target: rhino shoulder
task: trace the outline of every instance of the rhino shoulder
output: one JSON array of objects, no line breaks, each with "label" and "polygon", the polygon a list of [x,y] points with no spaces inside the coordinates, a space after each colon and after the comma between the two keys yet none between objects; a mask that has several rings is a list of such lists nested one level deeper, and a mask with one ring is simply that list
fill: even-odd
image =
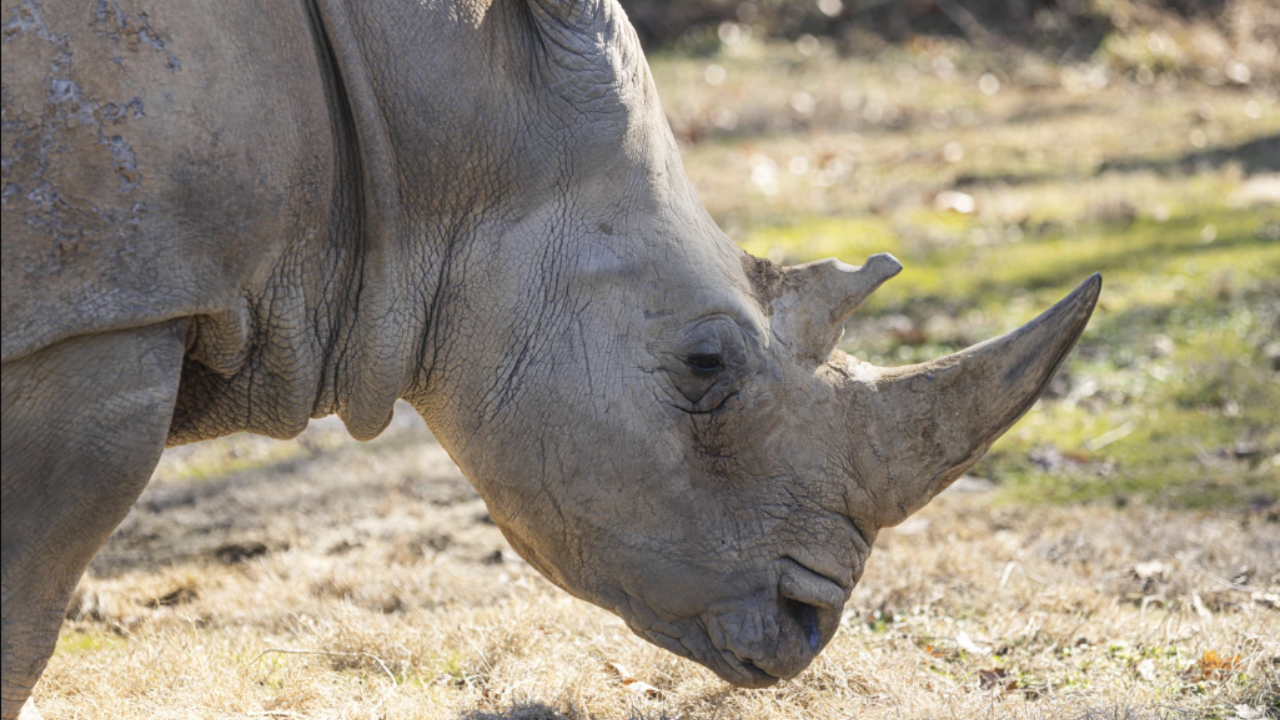
[{"label": "rhino shoulder", "polygon": [[306,12],[283,2],[256,19],[234,3],[175,2],[144,10],[127,0],[85,9],[81,3],[56,0],[40,3],[5,3],[3,83],[3,358],[8,361],[72,336],[151,324],[171,318],[233,311],[301,239],[322,233],[331,223],[335,159],[326,83]]}]

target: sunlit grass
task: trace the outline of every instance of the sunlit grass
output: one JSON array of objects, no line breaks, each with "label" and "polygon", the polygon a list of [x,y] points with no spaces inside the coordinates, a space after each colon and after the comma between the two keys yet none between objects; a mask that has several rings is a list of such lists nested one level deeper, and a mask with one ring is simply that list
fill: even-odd
[{"label": "sunlit grass", "polygon": [[[782,247],[800,260],[829,254],[856,260],[875,250],[897,251],[908,268],[860,312],[867,319],[899,313],[924,326],[934,314],[960,318],[974,327],[959,333],[964,343],[1011,329],[1036,315],[1095,270],[1104,274],[1104,294],[1091,328],[1064,374],[1071,387],[1064,398],[1049,399],[1000,442],[974,471],[1004,484],[1020,500],[1075,500],[1139,496],[1187,505],[1246,501],[1258,493],[1276,493],[1280,469],[1272,458],[1280,446],[1280,386],[1264,347],[1276,339],[1277,301],[1280,296],[1280,243],[1266,238],[1268,217],[1259,212],[1214,208],[1162,222],[1140,220],[1124,227],[1098,225],[1079,228],[1074,235],[979,246],[967,243],[907,246],[886,230],[865,233],[866,220],[824,220],[783,229],[763,229],[748,236],[747,245]],[[960,343],[917,338],[911,346],[887,333],[858,334],[857,325],[844,344],[850,352],[887,365],[918,361],[960,348]],[[963,233],[965,223],[951,216],[934,226]],[[1066,454],[1062,462],[1035,461],[1036,454]],[[921,213],[920,227],[934,219]],[[842,245],[837,237],[858,238]]]},{"label": "sunlit grass", "polygon": [[[478,521],[485,506],[419,424],[397,442],[374,441],[377,453],[323,448],[308,462],[226,478],[219,494],[206,493],[210,480],[191,478],[153,486],[81,584],[37,698],[47,718],[315,717],[423,720],[469,718],[858,718],[940,717],[969,719],[1082,717],[1097,708],[1118,708],[1112,717],[1157,717],[1167,707],[1191,717],[1235,718],[1235,707],[1265,708],[1277,694],[1271,663],[1277,651],[1276,575],[1270,555],[1278,525],[1225,508],[1196,513],[1151,507],[1063,507],[992,503],[989,495],[949,492],[898,528],[883,530],[830,646],[801,677],[766,690],[732,690],[707,670],[634,637],[619,618],[558,591],[512,553],[495,525]],[[215,558],[218,544],[251,537],[274,550],[230,565]],[[620,663],[662,695],[636,694],[605,665]],[[1228,671],[1207,679],[1199,667],[1208,653],[1228,660]],[[451,538],[435,547],[424,544],[424,532]],[[186,503],[173,504],[174,492],[191,494]],[[994,687],[985,678],[1005,672]],[[497,549],[506,560],[487,561]]]},{"label": "sunlit grass", "polygon": [[[999,483],[1009,500],[1146,500],[1182,506],[1274,500],[1280,493],[1280,335],[1280,206],[1237,201],[1250,169],[1274,163],[1280,119],[1273,94],[1200,88],[1194,93],[1162,92],[1122,84],[1084,88],[1064,74],[1054,92],[1004,88],[990,97],[968,86],[975,78],[943,79],[905,58],[876,64],[830,57],[799,58],[791,48],[754,48],[731,57],[659,60],[654,71],[676,89],[673,126],[686,129],[685,164],[709,209],[748,252],[791,264],[834,255],[854,264],[877,252],[893,252],[906,267],[850,321],[843,348],[873,363],[891,365],[927,360],[1014,328],[1050,306],[1096,270],[1105,277],[1102,298],[1089,329],[1046,398],[972,470]],[[711,62],[725,67],[725,83],[707,88],[700,76]],[[814,109],[800,114],[789,96],[799,87],[809,94]],[[718,107],[735,110],[737,126],[716,127]],[[949,208],[942,192],[964,193],[962,212]]]},{"label": "sunlit grass", "polygon": [[100,653],[122,649],[126,646],[126,642],[119,634],[106,631],[82,631],[80,632],[62,634],[59,638],[56,652],[62,655],[79,655],[91,652]]},{"label": "sunlit grass", "polygon": [[[897,252],[907,269],[866,305],[845,341],[846,350],[884,365],[925,360],[995,333],[1007,331],[1037,315],[1095,270],[1104,273],[1104,294],[1090,329],[1064,373],[1066,396],[1047,400],[996,446],[974,472],[1003,483],[1021,500],[1075,500],[1140,496],[1189,505],[1246,501],[1258,492],[1276,494],[1280,469],[1272,458],[1280,446],[1280,386],[1265,347],[1275,340],[1280,296],[1280,243],[1268,238],[1267,215],[1254,211],[1213,208],[1161,222],[1140,219],[1124,227],[1104,224],[1081,227],[1072,235],[997,244],[909,244],[884,223],[865,218],[825,218],[786,227],[752,230],[743,245],[760,253],[781,250],[798,261],[835,254],[855,262],[875,251]],[[899,314],[922,328],[936,315],[960,320],[950,337],[909,339],[874,330],[876,318]],[[920,212],[914,227],[961,237],[977,222]],[[1068,456],[1056,465],[1030,459],[1048,448]]]}]

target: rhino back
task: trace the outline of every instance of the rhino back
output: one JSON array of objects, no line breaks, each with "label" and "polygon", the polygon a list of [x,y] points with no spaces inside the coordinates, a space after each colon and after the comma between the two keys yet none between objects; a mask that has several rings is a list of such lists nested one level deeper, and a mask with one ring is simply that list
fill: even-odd
[{"label": "rhino back", "polygon": [[174,317],[197,317],[231,355],[257,320],[252,316],[273,276],[289,273],[301,283],[321,237],[334,232],[339,208],[337,130],[324,49],[305,6],[299,2],[244,3],[183,0],[152,4],[121,0],[84,3],[71,0],[5,0],[3,10],[3,356],[6,362],[68,337],[146,325]]}]

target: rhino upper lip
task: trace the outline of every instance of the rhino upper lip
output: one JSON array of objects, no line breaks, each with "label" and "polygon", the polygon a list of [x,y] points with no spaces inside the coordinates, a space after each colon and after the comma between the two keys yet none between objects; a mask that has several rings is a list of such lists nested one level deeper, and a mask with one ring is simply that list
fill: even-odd
[{"label": "rhino upper lip", "polygon": [[846,589],[833,579],[812,569],[790,556],[783,557],[784,568],[779,579],[778,588],[780,596],[823,610],[836,611],[842,608],[847,595]]}]

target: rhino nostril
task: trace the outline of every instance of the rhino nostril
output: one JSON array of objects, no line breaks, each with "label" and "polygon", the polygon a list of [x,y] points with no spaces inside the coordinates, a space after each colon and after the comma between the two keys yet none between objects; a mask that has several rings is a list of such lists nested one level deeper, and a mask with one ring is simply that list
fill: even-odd
[{"label": "rhino nostril", "polygon": [[802,615],[803,623],[809,644],[811,650],[816,652],[819,647],[821,638],[818,625],[816,608],[810,605],[804,605],[802,609]]},{"label": "rhino nostril", "polygon": [[819,628],[817,607],[807,603],[784,597],[786,612],[796,620],[802,629],[811,651],[817,652],[821,641],[821,634]]}]

